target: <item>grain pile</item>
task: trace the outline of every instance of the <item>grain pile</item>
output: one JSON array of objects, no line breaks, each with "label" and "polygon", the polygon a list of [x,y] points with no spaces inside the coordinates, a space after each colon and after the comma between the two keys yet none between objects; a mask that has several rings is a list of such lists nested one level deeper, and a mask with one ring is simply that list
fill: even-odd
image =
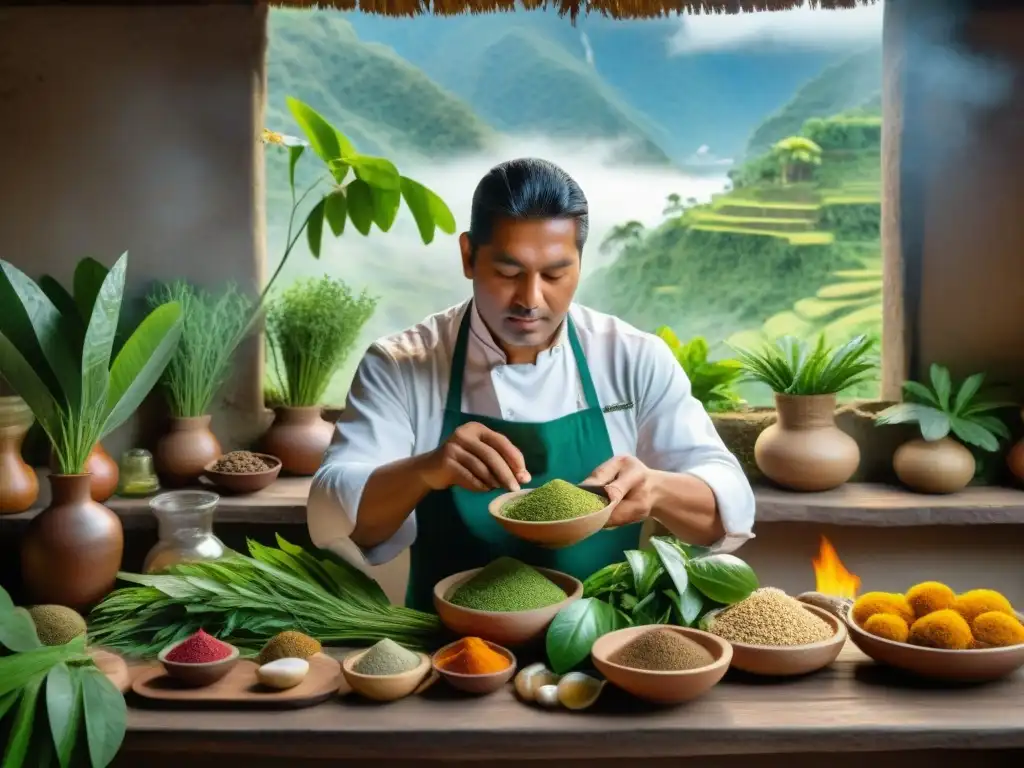
[{"label": "grain pile", "polygon": [[793,646],[814,643],[826,640],[833,636],[833,629],[829,624],[803,607],[801,603],[777,588],[765,587],[754,591],[748,598],[723,610],[712,619],[710,626],[710,632],[732,642],[746,644],[772,646]]},{"label": "grain pile", "polygon": [[262,472],[272,468],[264,459],[248,451],[232,451],[220,458],[213,467],[213,471],[236,474],[244,474]]},{"label": "grain pile", "polygon": [[653,671],[678,671],[695,669],[713,664],[714,659],[709,651],[698,643],[676,632],[666,629],[657,629],[646,632],[635,638],[616,651],[609,659],[613,663],[632,668]]},{"label": "grain pile", "polygon": [[284,658],[290,658],[307,659],[322,650],[320,642],[298,631],[289,630],[277,634],[268,641],[262,649],[257,659],[257,663],[263,665]]}]

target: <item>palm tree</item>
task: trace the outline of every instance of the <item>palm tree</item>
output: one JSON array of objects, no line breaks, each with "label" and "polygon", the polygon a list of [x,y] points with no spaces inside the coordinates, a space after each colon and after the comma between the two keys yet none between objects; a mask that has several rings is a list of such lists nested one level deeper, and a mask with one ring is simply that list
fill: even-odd
[{"label": "palm tree", "polygon": [[682,199],[680,195],[676,193],[671,193],[666,198],[666,205],[662,212],[662,216],[668,216],[677,215],[683,213],[686,208],[682,202]]},{"label": "palm tree", "polygon": [[773,146],[772,153],[780,165],[783,185],[809,177],[812,169],[822,163],[822,149],[817,143],[805,137],[797,136],[791,136],[780,141]]},{"label": "palm tree", "polygon": [[631,220],[623,224],[614,226],[599,245],[599,253],[607,254],[619,248],[624,248],[640,242],[644,233],[644,226],[640,221]]}]

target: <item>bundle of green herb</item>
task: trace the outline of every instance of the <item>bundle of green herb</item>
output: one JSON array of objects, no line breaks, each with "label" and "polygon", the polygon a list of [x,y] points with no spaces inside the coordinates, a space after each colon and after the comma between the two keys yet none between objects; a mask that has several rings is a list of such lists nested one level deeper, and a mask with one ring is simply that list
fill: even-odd
[{"label": "bundle of green herb", "polygon": [[344,281],[325,276],[319,279],[298,280],[271,302],[267,316],[267,335],[276,382],[282,405],[297,407],[318,405],[335,373],[345,361],[355,343],[361,329],[375,311],[377,298],[368,296],[364,290],[357,298]]},{"label": "bundle of green herb", "polygon": [[392,604],[377,583],[356,568],[328,552],[309,553],[277,536],[277,549],[248,540],[249,557],[236,553],[215,562],[177,564],[155,575],[119,573],[121,579],[141,586],[118,589],[109,595],[90,614],[90,636],[94,642],[132,656],[154,657],[166,645],[182,640],[201,629],[253,656],[276,634],[289,629],[304,633],[325,645],[371,644],[388,636],[406,647],[421,649],[432,646],[441,628],[436,616]]},{"label": "bundle of green herb", "polygon": [[86,652],[85,635],[79,635],[63,645],[46,646],[41,643],[29,611],[14,606],[7,592],[0,586],[0,643],[7,655],[0,655],[0,722],[10,732],[2,760],[4,768],[58,764],[63,768],[86,763],[93,768],[103,768],[111,763],[123,743],[127,716],[124,698]]},{"label": "bundle of green herb", "polygon": [[793,337],[785,336],[757,351],[735,349],[737,356],[745,370],[747,380],[767,384],[774,393],[792,395],[812,395],[837,393],[872,379],[876,374],[876,361],[870,357],[876,341],[866,335],[860,335],[837,349],[830,348],[826,343],[824,335],[820,335],[813,347]]}]

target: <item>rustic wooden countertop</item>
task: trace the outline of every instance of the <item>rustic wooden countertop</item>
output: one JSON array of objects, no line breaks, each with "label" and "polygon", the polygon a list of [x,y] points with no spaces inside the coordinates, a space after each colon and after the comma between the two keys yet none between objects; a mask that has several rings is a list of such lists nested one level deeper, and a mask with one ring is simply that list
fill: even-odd
[{"label": "rustic wooden countertop", "polygon": [[273,755],[288,758],[431,760],[483,760],[510,753],[521,759],[570,760],[760,754],[886,752],[908,750],[1024,750],[1024,669],[1008,679],[982,686],[946,687],[911,681],[872,663],[849,642],[834,666],[803,679],[769,682],[729,676],[702,698],[676,708],[654,708],[631,699],[609,686],[596,707],[584,713],[540,709],[519,702],[510,688],[483,698],[464,697],[440,682],[421,695],[383,706],[348,696],[300,711],[171,711],[140,708],[132,695],[124,754],[142,760],[145,753],[186,751],[236,757]]}]

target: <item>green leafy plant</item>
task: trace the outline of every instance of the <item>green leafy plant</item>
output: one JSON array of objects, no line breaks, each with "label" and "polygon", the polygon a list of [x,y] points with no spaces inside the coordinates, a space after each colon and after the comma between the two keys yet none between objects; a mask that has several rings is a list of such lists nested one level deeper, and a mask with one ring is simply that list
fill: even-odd
[{"label": "green leafy plant", "polygon": [[154,308],[129,337],[111,362],[114,339],[121,309],[128,255],[124,253],[106,274],[89,306],[89,316],[80,344],[71,330],[82,318],[66,318],[37,284],[8,262],[0,260],[0,360],[0,371],[11,387],[26,402],[50,440],[62,474],[81,474],[92,447],[131,415],[154,386],[174,352],[181,333],[181,306],[173,301]]},{"label": "green leafy plant", "polygon": [[698,336],[685,343],[681,342],[670,328],[663,326],[656,330],[656,335],[667,343],[690,382],[692,393],[705,407],[708,412],[721,412],[735,410],[741,407],[743,403],[735,388],[743,374],[743,367],[738,361],[729,359],[709,361],[709,346],[703,337]]},{"label": "green leafy plant", "polygon": [[933,363],[930,368],[930,386],[919,382],[908,381],[903,384],[905,402],[894,405],[875,415],[875,425],[915,423],[919,426],[922,438],[927,441],[939,441],[952,433],[962,442],[989,452],[998,451],[1000,439],[1010,439],[1010,429],[992,412],[1009,407],[1013,407],[1014,403],[984,399],[979,395],[986,375],[977,373],[966,378],[959,387],[955,386],[946,367]]},{"label": "green leafy plant", "polygon": [[356,297],[344,281],[325,276],[319,279],[301,280],[291,285],[268,305],[267,329],[273,364],[277,379],[275,390],[280,393],[281,404],[292,406],[311,406],[319,404],[334,374],[345,361],[356,341],[361,329],[375,311],[377,298],[368,296],[365,290]]},{"label": "green leafy plant", "polygon": [[88,763],[92,768],[103,768],[111,763],[121,746],[126,730],[127,713],[123,696],[97,667],[86,649],[86,637],[80,636],[63,645],[46,647],[40,641],[31,616],[24,608],[14,606],[7,592],[0,586],[0,727],[9,733],[2,759],[4,768],[36,767],[56,764],[64,768]]},{"label": "green leafy plant", "polygon": [[161,389],[172,415],[179,418],[203,416],[208,413],[214,397],[227,378],[230,360],[250,328],[255,302],[231,284],[217,295],[183,281],[155,285],[147,298],[151,306],[156,307],[172,302],[180,306],[183,320],[180,340],[160,380]]},{"label": "green leafy plant", "polygon": [[782,181],[783,185],[808,178],[813,167],[820,165],[822,161],[822,148],[811,139],[801,136],[792,136],[781,140],[772,147],[772,155],[779,164],[782,175]]},{"label": "green leafy plant", "polygon": [[711,554],[707,548],[685,544],[672,537],[651,537],[649,549],[625,551],[626,561],[606,566],[586,579],[582,598],[559,612],[547,630],[546,649],[551,669],[560,675],[576,667],[588,658],[593,643],[604,634],[628,626],[651,624],[673,624],[681,626],[695,626],[707,612],[744,599],[759,587],[759,582],[752,568],[742,560],[730,554]]},{"label": "green leafy plant", "polygon": [[738,358],[746,372],[745,379],[766,384],[777,394],[800,395],[811,395],[836,393],[872,379],[877,365],[871,356],[876,341],[867,335],[859,335],[837,349],[827,346],[824,336],[819,336],[813,348],[794,337],[786,336],[765,345],[758,352],[734,348]]},{"label": "green leafy plant", "polygon": [[120,588],[107,596],[90,614],[90,637],[96,643],[131,656],[152,657],[167,645],[187,637],[201,628],[252,655],[281,630],[299,630],[327,645],[371,644],[386,637],[412,648],[425,648],[437,638],[441,627],[436,616],[393,604],[375,581],[328,551],[310,553],[277,535],[277,549],[248,540],[249,558],[237,552],[215,562],[179,564],[152,575],[119,573],[119,579],[140,586]]},{"label": "green leafy plant", "polygon": [[[289,153],[289,183],[292,202],[282,258],[260,297],[261,305],[304,232],[312,255],[318,259],[321,253],[325,223],[336,238],[342,235],[349,221],[361,235],[367,236],[374,224],[384,233],[391,229],[403,199],[413,216],[424,244],[432,243],[436,228],[453,235],[456,226],[454,216],[440,197],[421,183],[400,174],[391,160],[359,153],[348,138],[311,107],[295,98],[287,97],[287,105],[305,138],[295,138],[271,131],[264,131],[263,138],[267,144],[284,147]],[[296,191],[296,166],[309,146],[324,165],[325,173],[321,174],[303,191]],[[310,195],[321,195],[303,219],[300,213]]]}]

